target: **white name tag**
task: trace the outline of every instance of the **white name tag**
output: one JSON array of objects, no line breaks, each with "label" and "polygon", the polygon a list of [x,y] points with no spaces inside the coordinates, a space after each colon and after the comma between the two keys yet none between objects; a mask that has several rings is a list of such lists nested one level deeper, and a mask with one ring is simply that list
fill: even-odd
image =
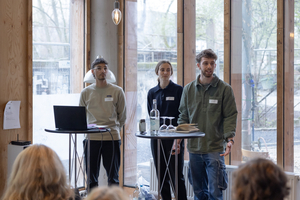
[{"label": "white name tag", "polygon": [[113,101],[113,98],[111,97],[109,98],[105,98],[105,101]]},{"label": "white name tag", "polygon": [[218,100],[212,99],[210,99],[209,102],[211,104],[218,104]]},{"label": "white name tag", "polygon": [[175,98],[173,97],[166,97],[166,101],[174,101]]}]

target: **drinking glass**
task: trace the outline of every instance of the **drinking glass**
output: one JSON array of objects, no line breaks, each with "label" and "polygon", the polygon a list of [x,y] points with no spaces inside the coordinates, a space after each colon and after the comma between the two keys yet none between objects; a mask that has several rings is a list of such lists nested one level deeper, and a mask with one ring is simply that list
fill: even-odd
[{"label": "drinking glass", "polygon": [[159,131],[163,131],[162,132],[166,131],[167,127],[167,125],[165,123],[165,119],[169,117],[164,116],[160,117],[163,119],[163,125],[160,126]]},{"label": "drinking glass", "polygon": [[170,123],[168,127],[167,126],[167,131],[170,132],[175,132],[175,128],[172,124],[172,119],[176,118],[174,117],[167,117],[170,121]]}]

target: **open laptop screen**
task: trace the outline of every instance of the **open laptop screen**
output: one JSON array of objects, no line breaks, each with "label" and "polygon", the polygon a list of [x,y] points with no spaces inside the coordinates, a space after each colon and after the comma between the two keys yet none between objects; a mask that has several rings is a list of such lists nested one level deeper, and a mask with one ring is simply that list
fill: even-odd
[{"label": "open laptop screen", "polygon": [[56,128],[60,130],[87,130],[86,112],[85,107],[81,106],[62,106],[54,105],[53,108],[54,108],[54,112],[55,124]]}]

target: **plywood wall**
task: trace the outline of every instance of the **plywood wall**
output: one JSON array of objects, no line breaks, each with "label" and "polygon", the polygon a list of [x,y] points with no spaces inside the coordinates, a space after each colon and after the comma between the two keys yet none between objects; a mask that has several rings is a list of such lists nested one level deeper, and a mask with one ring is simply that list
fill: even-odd
[{"label": "plywood wall", "polygon": [[[31,105],[31,98],[27,94],[32,94],[30,85],[31,81],[30,71],[31,67],[31,53],[27,53],[31,48],[28,47],[28,40],[31,36],[31,24],[31,0],[1,0],[0,3],[0,112],[1,110],[0,119],[0,195],[2,195],[6,183],[7,159],[7,146],[11,140],[16,140],[19,133],[19,140],[31,140],[31,116]],[[21,100],[20,119],[21,129],[3,130],[3,114],[6,103],[11,100]]]}]

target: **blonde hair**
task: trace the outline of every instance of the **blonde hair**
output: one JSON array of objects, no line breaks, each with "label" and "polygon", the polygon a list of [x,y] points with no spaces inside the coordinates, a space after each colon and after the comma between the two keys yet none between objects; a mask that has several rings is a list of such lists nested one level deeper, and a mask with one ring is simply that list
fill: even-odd
[{"label": "blonde hair", "polygon": [[102,187],[94,188],[91,192],[87,197],[85,200],[129,200],[129,198],[128,196],[122,188],[115,186],[110,187],[106,186]]},{"label": "blonde hair", "polygon": [[240,167],[234,172],[233,176],[234,180],[233,185],[233,193],[232,195],[234,200],[283,200],[289,193],[289,188],[287,185],[288,180],[284,172],[275,164],[270,160],[265,159],[261,158],[250,160],[250,161]]},{"label": "blonde hair", "polygon": [[61,161],[56,153],[50,148],[44,145],[32,145],[21,152],[17,157],[13,165],[12,171],[9,178],[8,182],[7,187],[1,200],[66,200],[74,197],[74,193],[68,185],[66,179],[66,175]]}]

